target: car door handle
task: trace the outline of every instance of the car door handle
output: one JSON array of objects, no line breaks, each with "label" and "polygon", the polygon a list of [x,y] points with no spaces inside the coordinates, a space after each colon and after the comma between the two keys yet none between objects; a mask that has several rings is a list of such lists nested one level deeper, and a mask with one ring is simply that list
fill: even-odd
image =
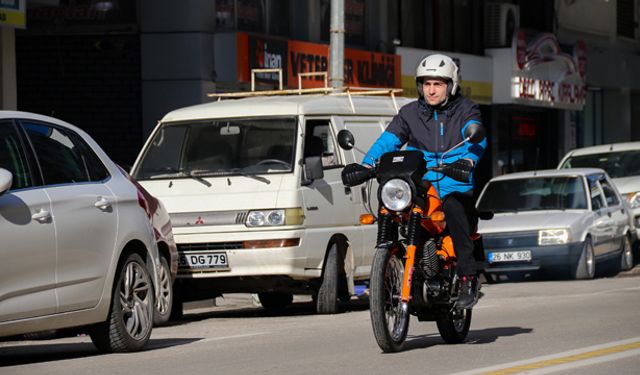
[{"label": "car door handle", "polygon": [[99,197],[99,199],[94,205],[95,207],[100,209],[101,210],[106,210],[110,208],[111,206],[111,202],[103,197]]},{"label": "car door handle", "polygon": [[37,212],[33,214],[32,215],[32,219],[39,222],[40,223],[45,223],[50,221],[51,217],[51,215],[49,211],[41,209]]}]

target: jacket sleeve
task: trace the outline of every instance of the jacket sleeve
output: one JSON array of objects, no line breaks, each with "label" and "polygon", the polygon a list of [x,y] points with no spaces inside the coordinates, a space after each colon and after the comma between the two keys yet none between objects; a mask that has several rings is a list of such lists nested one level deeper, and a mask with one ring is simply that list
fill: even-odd
[{"label": "jacket sleeve", "polygon": [[[469,143],[465,144],[464,149],[462,153],[460,158],[462,159],[466,158],[472,160],[475,165],[483,154],[486,148],[487,143],[486,136],[482,141],[476,144],[471,144]],[[463,125],[461,131],[463,140],[464,138],[464,133],[467,128],[470,124],[475,123],[482,125],[481,115],[479,110],[478,105],[474,104],[469,110],[467,115],[463,117],[465,122]]]},{"label": "jacket sleeve", "polygon": [[407,141],[408,127],[402,116],[402,112],[395,116],[390,123],[387,128],[374,143],[363,158],[362,164],[373,166],[378,159],[385,153],[399,150]]}]

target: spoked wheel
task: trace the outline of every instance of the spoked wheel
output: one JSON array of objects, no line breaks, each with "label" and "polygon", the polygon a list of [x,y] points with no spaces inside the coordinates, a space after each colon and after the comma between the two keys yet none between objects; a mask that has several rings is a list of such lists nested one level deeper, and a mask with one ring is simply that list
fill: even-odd
[{"label": "spoked wheel", "polygon": [[401,350],[407,335],[409,323],[409,311],[403,309],[401,301],[401,294],[404,270],[404,266],[399,249],[391,249],[379,248],[374,256],[372,270],[370,290],[370,314],[375,338],[380,348],[385,352],[396,352]]},{"label": "spoked wheel", "polygon": [[472,309],[455,309],[455,308],[437,320],[437,327],[442,338],[449,344],[455,344],[463,342],[466,338],[470,327],[472,315]]}]

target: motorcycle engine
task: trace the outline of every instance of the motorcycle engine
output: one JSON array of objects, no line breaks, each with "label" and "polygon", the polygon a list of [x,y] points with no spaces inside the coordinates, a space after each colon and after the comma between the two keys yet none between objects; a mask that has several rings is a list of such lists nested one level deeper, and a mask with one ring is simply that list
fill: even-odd
[{"label": "motorcycle engine", "polygon": [[435,241],[431,240],[427,240],[422,248],[422,251],[417,251],[416,254],[415,270],[421,275],[424,280],[429,280],[437,274],[438,270],[438,258],[436,252],[436,245]]}]

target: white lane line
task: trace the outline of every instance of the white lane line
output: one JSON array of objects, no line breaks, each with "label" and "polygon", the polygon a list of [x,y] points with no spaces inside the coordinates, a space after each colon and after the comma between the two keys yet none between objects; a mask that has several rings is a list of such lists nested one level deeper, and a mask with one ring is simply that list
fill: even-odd
[{"label": "white lane line", "polygon": [[640,354],[640,336],[635,338],[586,347],[550,355],[542,356],[524,360],[507,363],[455,373],[452,375],[498,374],[534,373],[533,370],[540,374],[558,371],[565,368],[577,367],[588,364],[587,361],[596,361],[592,363],[599,363]]},{"label": "white lane line", "polygon": [[271,332],[257,332],[259,333],[254,333],[237,335],[218,337],[208,338],[197,341],[197,343],[201,343],[208,342],[225,340],[230,339],[241,338],[257,336],[262,335],[268,334]]}]

